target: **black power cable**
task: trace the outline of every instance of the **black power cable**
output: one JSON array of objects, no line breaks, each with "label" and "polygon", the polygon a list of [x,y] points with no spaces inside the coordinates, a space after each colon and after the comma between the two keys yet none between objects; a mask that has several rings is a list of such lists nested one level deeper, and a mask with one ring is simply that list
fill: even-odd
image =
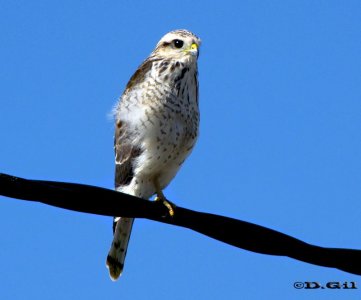
[{"label": "black power cable", "polygon": [[169,216],[169,208],[160,201],[149,201],[108,189],[88,185],[50,181],[30,180],[0,173],[0,195],[13,198],[38,202],[75,211],[110,216],[120,216],[138,218],[143,218],[178,226],[188,228],[223,242],[249,251],[270,255],[285,256],[301,261],[320,266],[335,268],[354,274],[361,275],[361,250],[321,247],[309,244],[280,232],[247,222],[213,214],[199,212],[172,205],[174,212],[174,216]]}]

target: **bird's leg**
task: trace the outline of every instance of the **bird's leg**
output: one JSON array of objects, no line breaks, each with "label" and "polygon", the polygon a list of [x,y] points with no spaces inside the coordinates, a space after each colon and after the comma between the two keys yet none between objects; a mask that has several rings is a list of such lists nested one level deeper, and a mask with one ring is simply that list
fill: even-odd
[{"label": "bird's leg", "polygon": [[154,180],[154,184],[156,191],[157,197],[156,195],[155,201],[162,201],[163,205],[168,209],[169,213],[169,214],[172,218],[174,215],[174,204],[170,204],[172,203],[166,199],[161,189],[157,178],[155,179]]}]

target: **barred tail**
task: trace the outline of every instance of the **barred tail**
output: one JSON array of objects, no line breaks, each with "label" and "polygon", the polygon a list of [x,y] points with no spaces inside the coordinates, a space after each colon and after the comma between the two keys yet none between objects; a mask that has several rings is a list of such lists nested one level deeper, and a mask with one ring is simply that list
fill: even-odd
[{"label": "barred tail", "polygon": [[114,222],[113,226],[114,236],[113,241],[106,260],[106,265],[109,270],[110,277],[113,281],[117,280],[122,273],[125,259],[127,251],[128,244],[131,233],[132,227],[134,220],[133,218],[114,218]]}]

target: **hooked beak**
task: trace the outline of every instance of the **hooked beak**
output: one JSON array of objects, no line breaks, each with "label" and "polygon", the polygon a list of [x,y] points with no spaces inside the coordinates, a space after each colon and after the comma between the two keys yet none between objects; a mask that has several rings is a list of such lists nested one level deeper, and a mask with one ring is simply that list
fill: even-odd
[{"label": "hooked beak", "polygon": [[191,54],[193,56],[197,56],[198,59],[199,53],[199,47],[196,43],[192,43],[190,47],[184,50],[187,53]]}]

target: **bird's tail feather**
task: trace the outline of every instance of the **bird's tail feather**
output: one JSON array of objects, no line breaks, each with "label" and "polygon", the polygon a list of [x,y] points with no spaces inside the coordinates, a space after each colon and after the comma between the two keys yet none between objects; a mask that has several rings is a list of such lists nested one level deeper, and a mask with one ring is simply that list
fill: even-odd
[{"label": "bird's tail feather", "polygon": [[124,263],[127,251],[128,244],[131,233],[132,227],[134,220],[133,218],[114,218],[114,234],[113,241],[106,260],[106,265],[109,270],[110,277],[113,281],[117,280],[123,271]]}]

